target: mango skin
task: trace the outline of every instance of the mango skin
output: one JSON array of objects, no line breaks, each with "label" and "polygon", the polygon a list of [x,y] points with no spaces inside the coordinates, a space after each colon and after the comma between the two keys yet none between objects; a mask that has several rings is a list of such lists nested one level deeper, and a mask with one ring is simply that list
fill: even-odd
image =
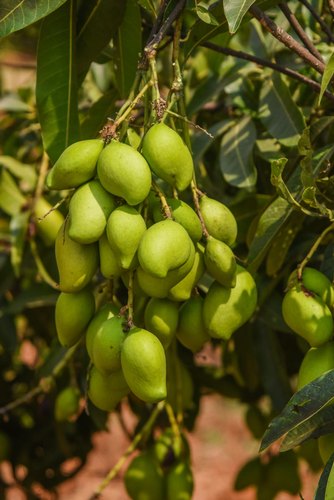
[{"label": "mango skin", "polygon": [[113,197],[103,188],[98,180],[93,180],[79,187],[72,196],[69,206],[69,236],[75,241],[82,244],[89,244],[99,240],[105,229],[108,218],[110,214],[116,207]]},{"label": "mango skin", "polygon": [[[183,201],[179,199],[171,198],[166,198],[167,203],[171,210],[173,219],[184,227],[195,244],[201,239],[202,235],[202,227],[199,219],[196,213],[188,204]],[[155,222],[160,222],[158,221],[164,220],[164,216],[162,212],[161,207],[160,201],[157,201],[153,207],[153,217]]]},{"label": "mango skin", "polygon": [[112,140],[104,149],[99,157],[97,168],[98,176],[103,187],[109,192],[114,195],[125,199],[127,204],[133,206],[143,202],[148,195],[150,190],[152,181],[150,168],[142,155],[129,145]]},{"label": "mango skin", "polygon": [[333,318],[330,310],[319,296],[310,293],[303,290],[301,286],[297,286],[288,290],[283,299],[282,306],[282,312],[284,320],[291,329],[305,339],[313,347],[318,347],[331,339],[333,335]]},{"label": "mango skin", "polygon": [[211,337],[228,340],[234,332],[250,319],[256,308],[257,302],[257,289],[253,278],[249,272],[242,267],[237,265],[236,284],[234,288],[229,289],[221,285],[216,281],[213,282],[204,300],[203,311],[203,316],[204,324],[208,333]]},{"label": "mango skin", "polygon": [[313,347],[308,350],[301,364],[298,375],[298,383],[297,388],[298,390],[309,383],[322,375],[326,371],[334,369],[334,342],[332,341],[324,344],[318,347]]},{"label": "mango skin", "polygon": [[204,250],[202,246],[197,242],[194,260],[192,267],[188,273],[177,283],[173,287],[169,289],[167,297],[172,300],[176,301],[181,302],[188,300],[191,296],[193,290],[205,271],[204,259],[203,254]]},{"label": "mango skin", "polygon": [[95,310],[95,301],[93,293],[89,290],[85,289],[75,293],[66,293],[62,292],[58,297],[55,308],[55,321],[58,338],[62,346],[69,347],[75,345],[80,339],[85,332],[87,326],[94,314]]},{"label": "mango skin", "polygon": [[142,153],[148,162],[153,172],[159,177],[180,191],[184,190],[190,185],[193,175],[193,161],[189,150],[178,133],[163,123],[159,123],[152,126],[144,136],[142,147]]},{"label": "mango skin", "polygon": [[140,265],[144,271],[158,278],[165,278],[168,272],[182,266],[187,260],[191,252],[192,242],[186,230],[181,225],[169,219],[154,224],[144,233],[138,248],[138,257]]},{"label": "mango skin", "polygon": [[229,246],[231,246],[235,243],[237,236],[237,223],[234,216],[227,206],[220,202],[205,195],[200,198],[199,205],[204,222],[209,234],[213,237],[225,243]]},{"label": "mango skin", "polygon": [[93,359],[93,341],[96,335],[104,322],[109,319],[113,317],[118,315],[119,310],[115,304],[107,303],[102,306],[96,313],[92,318],[87,328],[86,333],[86,348],[89,356],[92,361]]},{"label": "mango skin", "polygon": [[179,316],[178,311],[178,304],[167,299],[163,299],[151,298],[147,304],[145,310],[144,320],[145,324],[145,328],[157,336],[165,349],[169,346],[175,335],[178,323]]},{"label": "mango skin", "polygon": [[132,460],[127,469],[124,476],[124,484],[128,494],[132,500],[162,500],[164,496],[165,487],[163,475],[159,465],[150,451],[143,451]]},{"label": "mango skin", "polygon": [[205,249],[204,258],[205,267],[211,276],[222,285],[228,288],[234,287],[236,280],[236,261],[233,253],[229,246],[223,242],[216,239],[209,235]]},{"label": "mango skin", "polygon": [[181,461],[174,464],[168,472],[166,479],[167,493],[166,500],[191,500],[194,487],[194,482],[192,472],[190,465],[188,461]]},{"label": "mango skin", "polygon": [[58,232],[64,221],[64,217],[60,211],[56,209],[52,210],[52,206],[45,198],[41,197],[36,201],[34,208],[34,215],[36,219],[36,229],[38,234],[42,239],[47,246],[53,245],[56,239]]},{"label": "mango skin", "polygon": [[161,343],[154,334],[144,329],[138,328],[134,328],[128,334],[124,341],[121,353],[121,363],[124,376],[132,392],[140,399],[146,402],[151,403],[157,402],[166,398],[166,361],[164,349]]},{"label": "mango skin", "polygon": [[182,343],[185,347],[189,349],[194,353],[200,351],[205,343],[210,340],[210,337],[206,331],[203,319],[203,308],[204,300],[200,295],[189,298],[182,306],[179,312],[179,321],[176,336],[180,343]]},{"label": "mango skin", "polygon": [[55,253],[59,276],[59,288],[62,292],[73,293],[77,292],[85,287],[90,282],[97,270],[99,261],[98,251],[98,247],[95,243],[88,245],[81,245],[70,238],[68,234],[68,224],[65,222],[61,227],[57,235],[55,246]]},{"label": "mango skin", "polygon": [[111,247],[106,233],[103,233],[98,242],[99,248],[100,270],[101,274],[107,279],[112,279],[121,276],[122,272],[123,272],[119,264],[115,253]]},{"label": "mango skin", "polygon": [[90,139],[76,142],[72,144],[65,149],[49,172],[46,179],[46,184],[49,189],[56,190],[70,189],[78,186],[94,178],[96,171],[96,164],[99,156],[103,148],[103,141],[99,139]]},{"label": "mango skin", "polygon": [[77,413],[79,409],[80,397],[80,392],[77,387],[69,386],[64,389],[58,393],[56,398],[54,412],[55,420],[59,422],[63,422],[70,419]]},{"label": "mango skin", "polygon": [[125,334],[123,330],[123,318],[117,316],[106,320],[101,325],[93,339],[92,346],[92,358],[95,366],[100,372],[108,374],[117,371],[121,369],[121,349],[125,338]]},{"label": "mango skin", "polygon": [[104,411],[113,411],[122,399],[129,393],[129,389],[125,380],[122,370],[120,370],[109,375],[99,372],[95,366],[93,366],[90,371],[88,381],[88,397],[96,407]]},{"label": "mango skin", "polygon": [[[309,267],[305,267],[302,272],[302,283],[305,288],[319,296],[326,304],[329,308],[333,308],[334,302],[334,289],[332,284],[328,278],[321,272],[316,269]],[[298,285],[297,274],[297,269],[290,274],[288,281],[288,287],[292,287]]]}]

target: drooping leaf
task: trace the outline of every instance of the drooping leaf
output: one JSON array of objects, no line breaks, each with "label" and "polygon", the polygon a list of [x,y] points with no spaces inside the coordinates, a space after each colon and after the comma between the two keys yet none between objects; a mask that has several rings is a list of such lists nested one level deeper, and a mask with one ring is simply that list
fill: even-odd
[{"label": "drooping leaf", "polygon": [[6,170],[2,169],[0,173],[0,208],[7,214],[11,216],[17,215],[21,210],[25,202],[25,198],[22,194],[19,188],[15,182],[13,178]]},{"label": "drooping leaf", "polygon": [[209,24],[214,26],[218,26],[219,22],[214,16],[205,2],[198,2],[200,3],[196,3],[196,11],[197,15],[204,23]]},{"label": "drooping leaf", "polygon": [[27,233],[29,221],[30,214],[29,210],[25,212],[21,212],[13,216],[10,223],[11,241],[11,264],[13,268],[15,275],[18,276],[20,275],[20,270],[25,244],[25,238]]},{"label": "drooping leaf", "polygon": [[106,122],[108,117],[112,117],[114,110],[115,106],[115,102],[118,97],[118,92],[114,89],[113,89],[103,94],[101,98],[93,104],[89,111],[87,115],[81,124],[81,139],[88,139],[95,138]]},{"label": "drooping leaf", "polygon": [[[329,500],[333,498],[334,492],[333,490],[332,492],[332,497],[327,496],[327,487],[329,480],[330,477],[333,478],[334,452],[330,457],[325,466],[319,480],[314,500]],[[331,479],[331,483],[332,481],[334,479]]]},{"label": "drooping leaf", "polygon": [[55,162],[64,149],[79,138],[78,102],[76,78],[75,47],[75,36],[76,8],[74,0],[69,0],[63,6],[45,19],[42,24],[39,41],[37,59],[37,75],[36,94],[37,106],[44,147],[53,162]]},{"label": "drooping leaf", "polygon": [[79,13],[77,39],[77,72],[81,81],[88,70],[91,63],[107,45],[115,35],[123,19],[127,3],[125,0],[121,2],[118,0],[87,0],[83,3]]},{"label": "drooping leaf", "polygon": [[37,175],[35,169],[30,165],[22,163],[14,158],[10,156],[0,156],[0,165],[4,166],[9,172],[16,177],[24,182],[27,189],[32,189],[35,185],[37,179]]},{"label": "drooping leaf", "polygon": [[234,33],[237,31],[244,16],[248,10],[255,1],[256,0],[224,0],[223,2],[226,19],[227,19],[230,33]]},{"label": "drooping leaf", "polygon": [[117,34],[114,38],[115,54],[115,61],[114,59],[116,85],[121,97],[125,99],[128,95],[133,83],[136,74],[139,57],[142,48],[141,31],[141,16],[139,7],[136,0],[127,0],[126,9],[122,23],[119,28]]},{"label": "drooping leaf", "polygon": [[333,52],[330,57],[326,65],[324,72],[322,76],[321,85],[321,87],[318,100],[318,105],[320,105],[322,99],[325,91],[327,88],[334,74],[334,52]]},{"label": "drooping leaf", "polygon": [[221,143],[219,159],[221,170],[225,180],[232,185],[241,188],[251,188],[256,184],[257,172],[253,160],[252,153],[257,136],[255,126],[251,118],[246,116],[234,124],[223,136]]},{"label": "drooping leaf", "polygon": [[327,405],[334,401],[334,392],[333,388],[334,376],[334,370],[330,370],[304,387],[293,395],[281,413],[277,417],[273,419],[265,433],[261,445],[261,450],[265,449],[277,440],[289,432],[308,420],[315,415]]},{"label": "drooping leaf", "polygon": [[305,121],[301,111],[293,100],[288,87],[284,82],[280,75],[274,73],[263,84],[260,94],[260,104],[259,117],[263,124],[267,129],[269,133],[285,146],[296,146],[298,142],[300,135],[305,127]]},{"label": "drooping leaf", "polygon": [[11,33],[21,29],[47,16],[64,4],[66,0],[43,0],[36,1],[28,0],[2,0],[0,4],[0,37],[3,37]]}]

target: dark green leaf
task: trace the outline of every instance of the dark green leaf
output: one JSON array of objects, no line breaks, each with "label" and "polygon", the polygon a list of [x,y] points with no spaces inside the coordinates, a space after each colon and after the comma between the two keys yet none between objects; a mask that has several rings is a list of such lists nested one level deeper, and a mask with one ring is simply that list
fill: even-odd
[{"label": "dark green leaf", "polygon": [[207,130],[208,134],[204,132],[200,131],[195,133],[192,137],[192,150],[194,162],[196,164],[199,162],[207,150],[211,145],[231,124],[231,120],[224,120],[217,123],[211,127]]},{"label": "dark green leaf", "polygon": [[256,0],[224,0],[223,2],[225,14],[227,20],[229,25],[229,30],[232,34],[237,31],[244,16],[248,10],[255,1]]},{"label": "dark green leaf", "polygon": [[95,138],[106,122],[108,117],[112,117],[114,112],[115,106],[115,102],[118,97],[118,93],[114,88],[104,94],[100,99],[93,104],[89,111],[87,115],[81,124],[81,139],[88,139]]},{"label": "dark green leaf", "polygon": [[221,143],[219,159],[221,170],[225,180],[232,185],[241,188],[251,188],[256,184],[257,172],[253,160],[252,153],[257,136],[255,126],[251,118],[246,116],[232,126],[223,136]]},{"label": "dark green leaf", "polygon": [[46,18],[42,23],[39,41],[37,60],[37,74],[36,97],[44,147],[53,162],[55,162],[66,147],[79,139],[78,103],[76,77],[75,50],[75,4],[74,0],[69,0],[65,5]]},{"label": "dark green leaf", "polygon": [[327,496],[327,487],[330,477],[332,477],[331,482],[332,484],[334,473],[333,475],[334,454],[334,453],[333,453],[327,462],[322,473],[319,481],[314,499],[315,500],[329,500],[333,498],[334,492],[332,489],[332,496]]},{"label": "dark green leaf", "polygon": [[202,84],[197,86],[193,95],[187,106],[187,114],[190,116],[196,113],[202,108],[205,103],[214,101],[223,90],[225,86],[225,81],[222,80],[220,75],[215,74],[205,79],[205,80]]},{"label": "dark green leaf", "polygon": [[117,36],[114,37],[115,55],[115,75],[116,85],[122,98],[126,98],[130,91],[136,74],[139,57],[142,48],[141,35],[141,17],[139,8],[136,0],[127,0],[126,11],[121,25],[118,30]]},{"label": "dark green leaf", "polygon": [[52,0],[51,2],[48,0],[2,0],[0,6],[0,37],[2,37],[21,29],[29,25],[50,14],[64,4],[66,0]]},{"label": "dark green leaf", "polygon": [[320,105],[323,96],[325,91],[327,88],[334,74],[334,53],[332,53],[326,65],[325,70],[322,76],[321,85],[321,89],[319,94],[318,105]]},{"label": "dark green leaf", "polygon": [[118,0],[86,0],[83,4],[79,12],[79,19],[80,23],[78,27],[77,40],[77,70],[81,81],[88,70],[91,63],[107,45],[115,35],[123,19],[127,2],[125,0],[121,2]]},{"label": "dark green leaf", "polygon": [[263,438],[261,445],[261,450],[265,449],[278,439],[308,420],[329,404],[334,401],[334,370],[330,370],[304,387],[292,396],[292,397],[279,416],[276,417],[270,424]]}]

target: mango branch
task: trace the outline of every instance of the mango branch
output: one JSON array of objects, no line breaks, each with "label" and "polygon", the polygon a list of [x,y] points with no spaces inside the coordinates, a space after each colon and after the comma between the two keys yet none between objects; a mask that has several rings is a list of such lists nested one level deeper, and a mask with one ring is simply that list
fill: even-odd
[{"label": "mango branch", "polygon": [[321,233],[314,243],[305,257],[302,261],[297,267],[297,276],[298,280],[302,280],[302,276],[303,270],[308,263],[309,262],[327,234],[334,230],[334,223],[332,223]]},{"label": "mango branch", "polygon": [[128,329],[131,329],[134,325],[133,319],[134,295],[133,285],[134,283],[134,275],[133,271],[130,271],[129,278],[128,288],[128,292],[127,313],[128,311],[127,325]]},{"label": "mango branch", "polygon": [[119,473],[127,459],[136,449],[142,440],[148,435],[152,428],[157,418],[166,405],[165,401],[160,401],[156,406],[145,424],[140,431],[136,435],[128,447],[118,461],[110,471],[101,483],[94,494],[90,498],[89,500],[95,500],[99,498],[103,491],[114,478]]},{"label": "mango branch", "polygon": [[169,219],[173,219],[171,210],[167,202],[166,198],[164,194],[160,189],[158,185],[154,182],[152,182],[152,186],[155,192],[158,194],[160,201],[165,217]]},{"label": "mango branch", "polygon": [[[332,32],[330,28],[324,21],[318,13],[310,3],[306,0],[300,0],[300,4],[301,3],[307,8],[314,18],[319,24],[323,32],[327,35],[329,43],[330,42],[334,42],[334,37]],[[334,4],[333,0],[328,0],[328,3],[330,11],[333,17],[334,17]]]}]

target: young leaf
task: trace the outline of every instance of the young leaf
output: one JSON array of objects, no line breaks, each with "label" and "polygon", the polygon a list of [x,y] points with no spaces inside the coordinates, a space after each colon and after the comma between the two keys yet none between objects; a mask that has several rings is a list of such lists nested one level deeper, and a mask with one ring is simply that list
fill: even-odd
[{"label": "young leaf", "polygon": [[76,81],[75,46],[75,18],[76,9],[74,0],[69,0],[66,4],[45,19],[42,24],[40,34],[37,58],[37,73],[36,96],[37,106],[41,128],[44,147],[50,157],[51,161],[55,162],[64,149],[79,138],[78,102]]},{"label": "young leaf", "polygon": [[330,57],[326,65],[325,70],[322,76],[321,85],[321,87],[318,100],[318,105],[320,105],[322,99],[325,91],[327,88],[334,74],[334,52],[333,52]]},{"label": "young leaf", "polygon": [[203,2],[200,2],[196,4],[196,12],[198,16],[203,22],[214,26],[218,26],[219,22],[210,11],[208,6]]},{"label": "young leaf", "polygon": [[[330,457],[325,466],[320,478],[315,495],[314,500],[329,500],[333,498],[334,492],[332,489],[332,485],[334,477],[333,464],[334,466],[334,452]],[[327,496],[327,486],[330,480],[331,486],[331,492],[332,496]]]},{"label": "young leaf", "polygon": [[46,1],[16,0],[2,0],[0,6],[0,37],[3,37],[11,33],[21,29],[47,16],[64,4],[66,0],[53,0],[52,2]]},{"label": "young leaf", "polygon": [[107,45],[115,35],[123,19],[127,2],[116,0],[95,0],[83,3],[78,15],[77,50],[77,70],[81,81],[88,70],[91,63]]},{"label": "young leaf", "polygon": [[264,435],[261,445],[261,451],[265,449],[277,440],[301,424],[307,421],[325,407],[334,401],[333,382],[334,384],[334,370],[330,370],[304,387],[293,395],[281,413],[277,417],[273,419]]},{"label": "young leaf", "polygon": [[229,30],[231,34],[235,33],[237,31],[244,16],[248,10],[255,1],[256,0],[224,0],[223,2],[225,14],[229,26]]},{"label": "young leaf", "polygon": [[236,123],[223,137],[221,143],[219,160],[222,173],[227,183],[240,188],[248,188],[252,187],[256,184],[257,174],[252,155],[253,148],[257,137],[255,126],[251,118],[246,116]]},{"label": "young leaf", "polygon": [[128,95],[133,83],[137,69],[138,61],[142,46],[141,39],[141,21],[140,8],[135,0],[127,0],[126,9],[122,24],[119,28],[117,35],[114,39],[114,43],[116,52],[115,57],[115,73],[116,85],[121,97],[125,99]]}]

